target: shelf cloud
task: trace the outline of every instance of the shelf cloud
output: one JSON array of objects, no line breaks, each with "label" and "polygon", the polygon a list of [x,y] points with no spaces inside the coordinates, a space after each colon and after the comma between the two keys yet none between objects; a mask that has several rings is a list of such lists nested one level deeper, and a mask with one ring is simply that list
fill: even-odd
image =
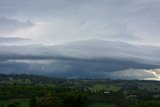
[{"label": "shelf cloud", "polygon": [[[77,77],[90,78],[100,77],[103,78],[116,78],[137,79],[142,79],[155,78],[154,75],[148,72],[144,72],[145,70],[156,69],[160,67],[159,63],[160,59],[159,55],[160,51],[158,51],[160,47],[147,46],[139,45],[133,45],[122,42],[109,41],[99,40],[87,40],[85,41],[79,41],[58,45],[51,45],[31,44],[19,45],[1,45],[0,58],[0,63],[1,73],[32,73],[39,74],[52,75],[60,77],[77,78]],[[129,69],[135,69],[133,70],[127,70]]]},{"label": "shelf cloud", "polygon": [[160,63],[160,38],[160,29],[160,16],[159,12],[160,8],[160,0],[46,0],[16,0],[12,1],[8,0],[0,0],[0,73],[19,73],[21,72],[30,73],[51,74],[64,77],[94,77],[96,76],[103,77],[103,76],[116,78],[125,76],[125,78],[139,78],[137,79],[155,78],[154,72],[146,72],[146,70],[155,70],[159,69]]}]

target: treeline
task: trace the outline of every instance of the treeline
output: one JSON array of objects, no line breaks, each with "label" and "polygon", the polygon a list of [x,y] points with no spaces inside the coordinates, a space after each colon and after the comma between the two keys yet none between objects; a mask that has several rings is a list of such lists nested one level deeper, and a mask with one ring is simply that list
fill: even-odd
[{"label": "treeline", "polygon": [[14,99],[18,99],[29,98],[34,95],[38,97],[39,97],[43,96],[46,92],[51,91],[54,89],[51,87],[38,86],[38,85],[31,86],[27,86],[13,85],[2,85],[4,86],[0,86],[0,100],[5,100]]},{"label": "treeline", "polygon": [[128,86],[129,84],[132,85],[138,83],[148,83],[153,84],[151,83],[158,84],[159,84],[159,81],[155,81],[143,80],[119,80],[103,79],[91,79],[87,78],[83,79],[83,78],[74,79],[58,78],[55,77],[50,75],[50,76],[39,75],[27,74],[23,73],[21,74],[0,74],[0,84],[5,83],[9,80],[16,80],[21,79],[22,81],[29,80],[31,84],[37,84],[41,83],[42,84],[47,84],[45,83],[49,84],[62,83],[64,83],[69,80],[70,81],[75,82],[79,81],[78,82],[88,81],[91,83],[95,82],[98,83],[98,82],[102,83],[107,82],[115,84],[116,82],[116,84],[119,83],[123,83],[125,88],[126,83]]},{"label": "treeline", "polygon": [[62,78],[49,77],[41,75],[37,75],[29,74],[21,73],[23,74],[0,74],[0,82],[1,84],[9,80],[16,80],[21,79],[22,81],[27,80],[31,81],[30,82],[30,83],[35,84],[41,83],[42,84],[50,83],[51,84],[59,82],[63,82],[62,81],[64,82],[64,79]]},{"label": "treeline", "polygon": [[[49,92],[44,95],[41,97],[34,97],[34,96],[30,99],[29,103],[29,107],[86,107],[87,103],[88,103],[88,99],[86,95],[87,94],[82,93],[84,92],[78,91],[73,91],[69,92],[67,91],[65,92],[57,93]],[[9,107],[17,107],[19,106],[17,102],[16,103],[12,103],[7,106]]]}]

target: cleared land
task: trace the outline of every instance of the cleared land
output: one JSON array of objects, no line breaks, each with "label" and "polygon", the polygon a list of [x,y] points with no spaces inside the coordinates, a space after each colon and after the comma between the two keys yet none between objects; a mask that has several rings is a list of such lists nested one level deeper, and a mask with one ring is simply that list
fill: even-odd
[{"label": "cleared land", "polygon": [[110,85],[104,84],[94,84],[91,89],[93,91],[97,91],[104,90],[111,91],[115,92],[121,89],[120,87],[114,85],[108,84]]},{"label": "cleared land", "polygon": [[113,104],[103,103],[94,103],[88,106],[86,107],[117,107],[117,106]]}]

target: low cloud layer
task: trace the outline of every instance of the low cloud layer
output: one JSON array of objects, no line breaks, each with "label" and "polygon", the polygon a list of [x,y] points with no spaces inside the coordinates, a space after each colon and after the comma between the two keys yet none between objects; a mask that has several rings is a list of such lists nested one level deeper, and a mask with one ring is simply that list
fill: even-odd
[{"label": "low cloud layer", "polygon": [[[24,59],[26,60],[15,60],[1,61],[0,64],[0,73],[18,73],[37,74],[41,74],[49,76],[61,77],[72,78],[101,78],[120,79],[131,79],[150,80],[160,80],[159,69],[153,69],[157,67],[156,66],[146,65],[144,64],[134,63],[130,61],[126,62],[127,61],[118,61],[120,60],[113,61],[111,60],[107,61],[103,61],[83,60],[79,61],[71,60],[45,60],[39,60],[31,59],[33,60],[28,60]],[[131,63],[128,65],[126,64]],[[115,67],[116,65],[116,69]]]},{"label": "low cloud layer", "polygon": [[109,78],[120,79],[133,79],[148,80],[160,80],[160,73],[159,75],[160,71],[159,69],[149,69],[151,70],[143,69],[126,69],[128,70],[117,71],[109,73],[105,73],[111,77]]},{"label": "low cloud layer", "polygon": [[[88,40],[84,41],[80,41],[74,42],[58,45],[52,45],[30,44],[30,43],[22,45],[1,45],[0,58],[0,73],[30,73],[39,74],[52,75],[60,77],[77,78],[75,77],[92,78],[98,77],[101,78],[117,78],[136,79],[154,78],[153,75],[141,71],[145,70],[126,70],[131,68],[136,69],[155,69],[160,67],[159,62],[160,61],[159,56],[159,47],[144,46],[138,45],[133,45],[121,42],[110,41],[98,40]],[[132,73],[134,75],[128,75]],[[120,72],[123,71],[123,73]],[[22,40],[24,39],[19,39]]]},{"label": "low cloud layer", "polygon": [[46,59],[51,58],[70,59],[81,59],[86,60],[90,59],[101,60],[109,59],[122,60],[129,60],[141,63],[157,65],[159,65],[160,59],[160,47],[153,46],[137,45],[133,45],[122,42],[98,40],[86,40],[84,41],[80,41],[72,42],[64,44],[58,45],[51,45],[33,44],[29,44],[31,43],[29,40],[28,44],[20,45],[14,45],[14,44],[7,46],[2,44],[0,47],[1,48],[0,55],[8,57],[7,55],[18,57],[23,57],[23,56],[27,57],[36,58],[43,58],[41,59],[48,58]]},{"label": "low cloud layer", "polygon": [[[160,33],[160,16],[159,12],[160,8],[160,1],[158,0],[100,0],[34,0],[0,0],[0,73],[18,73],[22,72],[29,73],[34,73],[51,74],[64,77],[96,77],[94,76],[102,77],[106,74],[106,77],[116,76],[128,78],[154,78],[154,72],[146,72],[145,70],[160,68],[160,39],[159,41]],[[118,72],[124,74],[122,75],[118,74]],[[133,76],[129,75],[133,73]],[[112,75],[109,73],[113,72]]]}]

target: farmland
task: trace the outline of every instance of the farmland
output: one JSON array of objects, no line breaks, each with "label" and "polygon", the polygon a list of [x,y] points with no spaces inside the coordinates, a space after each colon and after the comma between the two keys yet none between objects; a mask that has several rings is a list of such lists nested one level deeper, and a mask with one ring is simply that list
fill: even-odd
[{"label": "farmland", "polygon": [[113,104],[101,103],[94,103],[88,106],[86,107],[117,107],[117,106]]},{"label": "farmland", "polygon": [[[49,77],[34,75],[19,74],[19,75],[12,74],[8,75],[1,74],[0,83],[0,107],[35,107],[44,107],[46,106],[42,103],[45,102],[50,102],[50,104],[58,105],[54,107],[112,107],[159,107],[160,105],[160,83],[157,81],[134,80],[120,80],[98,79],[72,79]],[[51,105],[47,105],[47,107],[52,107]]]}]

